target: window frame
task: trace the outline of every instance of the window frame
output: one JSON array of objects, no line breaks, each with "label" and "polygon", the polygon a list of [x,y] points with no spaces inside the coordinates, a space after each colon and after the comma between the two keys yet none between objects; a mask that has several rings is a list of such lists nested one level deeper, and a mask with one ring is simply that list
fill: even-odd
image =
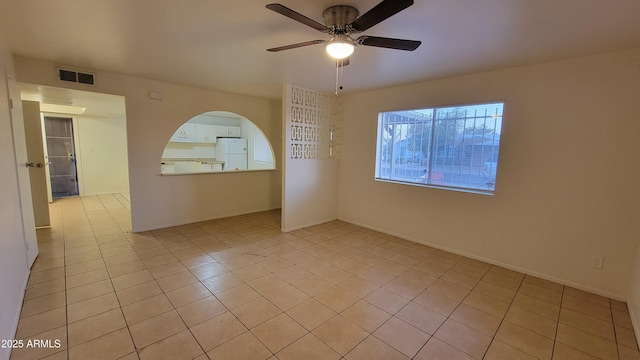
[{"label": "window frame", "polygon": [[[378,119],[376,141],[375,166],[374,180],[383,182],[487,195],[495,195],[497,172],[500,161],[500,143],[502,139],[502,128],[506,102],[501,100],[453,105],[434,106],[425,108],[383,111],[378,113]],[[446,172],[437,173],[436,168],[441,160],[439,154],[452,152],[449,157],[454,158],[453,152],[457,150],[460,163],[456,165],[461,169],[466,158],[465,152],[467,139],[471,140],[471,151],[469,168],[473,168],[475,148],[477,136],[480,138],[480,160],[477,171],[458,174],[479,177],[477,181],[473,182],[467,181],[464,187],[459,179],[457,186],[444,180]],[[428,149],[426,155],[422,142],[418,151],[410,149],[397,156],[395,152],[398,144],[404,141],[409,149],[409,128],[417,125],[421,126],[422,137],[418,139],[421,143],[425,138],[424,133],[428,132]],[[424,180],[412,181],[400,176],[393,178],[394,172],[398,174],[402,171],[397,167],[396,157],[401,158],[408,163],[407,159],[411,159],[412,164],[418,157],[420,172],[424,176],[412,176],[411,179],[421,179],[425,176]],[[437,127],[441,121],[454,121],[454,143],[448,145],[452,148],[437,149],[441,144],[436,139],[438,131]],[[399,136],[395,127],[390,131],[382,128],[389,125],[389,121],[385,122],[385,116],[400,116],[412,113],[414,114],[413,123],[407,120],[396,122],[406,127],[403,139],[401,128]],[[452,118],[441,118],[438,112],[443,111],[457,112],[473,110],[474,107],[486,107],[484,115],[478,115],[477,111],[470,117],[466,111],[463,116],[457,115]],[[485,173],[486,161],[498,155],[493,177],[490,169],[488,179]],[[388,177],[381,173],[386,162],[389,162],[388,171]],[[492,146],[488,156],[484,159],[484,147]],[[425,115],[430,112],[430,119],[418,119],[418,114]],[[458,121],[462,121],[462,135],[458,131]],[[488,127],[487,122],[489,118],[494,118],[492,127]],[[486,187],[480,186],[482,179],[487,179]],[[495,111],[487,112],[489,106],[496,106]],[[437,180],[442,183],[434,183],[434,174],[438,174]],[[385,139],[385,131],[394,132]],[[473,126],[469,128],[469,119],[473,120]],[[493,141],[491,145],[487,145],[489,137]],[[416,169],[412,166],[411,171],[414,175]],[[453,169],[454,164],[452,162],[449,169]],[[478,129],[482,129],[482,133],[477,133]],[[430,130],[422,130],[427,126]],[[445,128],[450,125],[445,122]],[[461,141],[461,146],[455,143]],[[469,134],[464,133],[471,130]],[[400,140],[390,140],[396,138]]]}]

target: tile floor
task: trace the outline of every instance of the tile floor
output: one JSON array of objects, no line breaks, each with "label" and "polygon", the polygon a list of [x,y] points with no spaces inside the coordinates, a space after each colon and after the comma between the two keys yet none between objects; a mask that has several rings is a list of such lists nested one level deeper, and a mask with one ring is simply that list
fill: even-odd
[{"label": "tile floor", "polygon": [[131,234],[127,196],[109,196],[69,198],[52,203],[53,228],[38,231],[40,254],[32,270],[17,332],[17,339],[60,340],[60,348],[14,350],[11,359],[350,359],[640,359],[626,304],[339,221],[281,234],[278,210],[135,234]]}]

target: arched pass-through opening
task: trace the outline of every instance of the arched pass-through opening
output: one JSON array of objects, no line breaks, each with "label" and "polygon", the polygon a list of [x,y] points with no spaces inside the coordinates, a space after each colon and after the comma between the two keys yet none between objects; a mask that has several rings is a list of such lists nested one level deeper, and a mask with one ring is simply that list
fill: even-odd
[{"label": "arched pass-through opening", "polygon": [[221,111],[211,111],[195,116],[181,125],[170,138],[164,149],[161,160],[161,175],[195,174],[238,171],[249,171],[272,170],[276,167],[273,147],[262,131],[250,120],[240,115],[231,112]]}]

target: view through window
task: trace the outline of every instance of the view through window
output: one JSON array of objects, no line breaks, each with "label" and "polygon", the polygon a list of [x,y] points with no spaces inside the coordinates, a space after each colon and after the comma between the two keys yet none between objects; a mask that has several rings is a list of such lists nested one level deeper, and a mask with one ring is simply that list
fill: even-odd
[{"label": "view through window", "polygon": [[379,121],[376,163],[376,179],[416,185],[426,185],[458,190],[463,190],[493,194],[495,187],[504,103],[494,103],[387,112],[379,113]]}]

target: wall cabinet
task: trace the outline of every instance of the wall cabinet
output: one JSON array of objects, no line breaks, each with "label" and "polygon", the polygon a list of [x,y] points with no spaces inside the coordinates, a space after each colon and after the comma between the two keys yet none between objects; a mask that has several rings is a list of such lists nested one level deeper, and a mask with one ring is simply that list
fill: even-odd
[{"label": "wall cabinet", "polygon": [[186,123],[181,125],[172,136],[170,140],[172,142],[196,142],[195,129],[195,125]]},{"label": "wall cabinet", "polygon": [[208,143],[212,144],[217,142],[217,137],[241,138],[241,127],[237,126],[224,126],[216,125],[198,124],[186,123],[179,127],[170,139],[170,142],[201,143]]},{"label": "wall cabinet", "polygon": [[223,169],[223,165],[220,163],[210,163],[206,164],[202,164],[200,170],[202,172],[222,171]]},{"label": "wall cabinet", "polygon": [[240,138],[241,136],[241,128],[238,126],[216,126],[217,136],[218,137],[229,137]]},{"label": "wall cabinet", "polygon": [[195,124],[195,142],[200,143],[216,143],[217,127],[213,125]]}]

